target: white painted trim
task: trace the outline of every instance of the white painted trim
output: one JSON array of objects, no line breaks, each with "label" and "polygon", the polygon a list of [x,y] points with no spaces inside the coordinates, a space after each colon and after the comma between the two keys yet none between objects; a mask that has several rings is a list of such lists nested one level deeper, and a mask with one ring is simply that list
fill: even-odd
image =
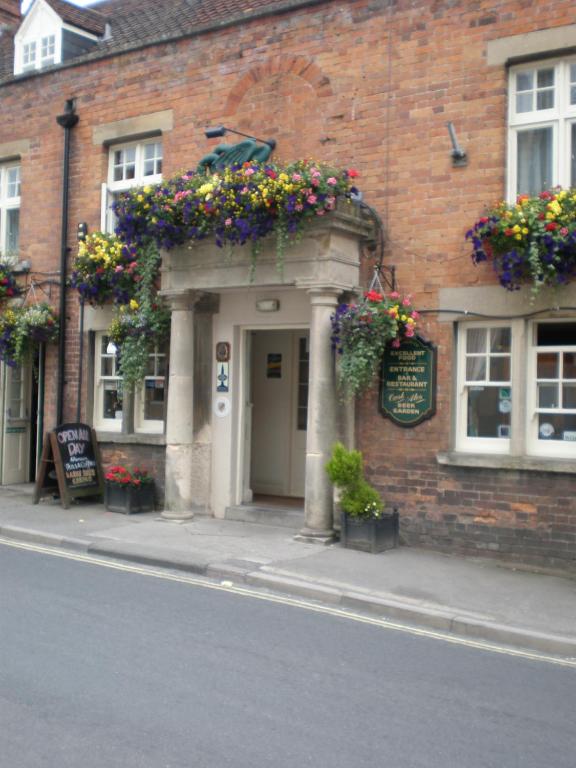
[{"label": "white painted trim", "polygon": [[68,31],[92,41],[97,42],[102,38],[95,34],[89,32],[79,27],[70,24],[62,21],[62,29]]}]

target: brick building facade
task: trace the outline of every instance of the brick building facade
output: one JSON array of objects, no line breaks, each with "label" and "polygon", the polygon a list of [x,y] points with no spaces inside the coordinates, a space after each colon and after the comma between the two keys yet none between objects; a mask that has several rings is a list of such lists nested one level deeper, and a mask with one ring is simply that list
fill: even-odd
[{"label": "brick building facade", "polygon": [[[567,374],[555,382],[571,392],[570,369],[576,348],[576,293],[570,285],[553,294],[543,291],[532,304],[529,289],[507,294],[488,265],[473,266],[463,235],[487,205],[521,190],[523,160],[535,156],[542,182],[576,186],[572,144],[576,106],[576,27],[572,2],[565,0],[527,4],[518,0],[463,2],[459,0],[376,2],[369,0],[233,2],[223,11],[208,3],[163,3],[104,0],[90,12],[71,9],[61,0],[36,0],[26,18],[49,7],[63,22],[63,29],[84,35],[86,50],[43,67],[40,51],[51,52],[39,38],[37,65],[14,76],[14,48],[28,43],[16,33],[27,22],[16,18],[18,3],[0,0],[0,105],[0,165],[19,164],[21,181],[18,260],[30,262],[33,276],[57,302],[62,194],[63,131],[55,120],[72,98],[80,121],[71,132],[69,243],[75,249],[77,222],[87,222],[90,232],[101,228],[103,187],[110,186],[110,157],[116,148],[161,144],[163,179],[192,166],[213,146],[204,136],[205,127],[221,124],[277,141],[276,159],[310,157],[359,170],[363,198],[381,214],[385,233],[385,263],[395,266],[398,284],[423,311],[420,332],[438,348],[437,412],[432,419],[405,430],[380,417],[374,391],[355,408],[355,444],[364,451],[369,476],[389,504],[399,506],[404,541],[448,551],[496,555],[525,562],[573,568],[576,561],[576,442],[571,444],[573,411],[567,407],[562,440],[544,440],[532,398],[537,379],[532,367],[541,322],[564,328],[561,345],[548,343],[564,361]],[[511,420],[486,442],[466,424],[478,392],[460,372],[472,355],[469,329],[488,344],[493,331],[507,336],[513,409]],[[128,432],[99,429],[106,462],[136,459],[152,464],[162,485],[166,440],[161,430]],[[78,297],[68,291],[64,420],[75,420],[80,362]],[[95,357],[106,316],[87,313],[80,416],[90,424],[95,420]],[[46,428],[54,425],[57,348],[47,348],[43,420]],[[455,165],[446,122],[452,122],[468,162]],[[243,295],[278,296],[290,304],[289,285],[259,290],[245,286]],[[531,109],[515,108],[511,96],[522,92],[536,99]],[[208,489],[207,511],[224,514],[224,503],[215,509]],[[213,317],[213,343],[220,332],[217,309]],[[239,472],[230,449],[229,473]],[[362,280],[369,281],[370,262],[363,265]],[[285,327],[300,325],[286,315]]]}]

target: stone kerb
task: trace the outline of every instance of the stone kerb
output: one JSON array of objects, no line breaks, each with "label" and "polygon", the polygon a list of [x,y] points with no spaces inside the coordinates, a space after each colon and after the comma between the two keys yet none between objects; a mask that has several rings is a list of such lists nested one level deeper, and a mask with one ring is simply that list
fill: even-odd
[{"label": "stone kerb", "polygon": [[372,234],[372,224],[362,217],[359,208],[346,202],[344,210],[337,210],[316,221],[305,230],[301,240],[288,246],[284,255],[283,270],[278,269],[275,237],[271,236],[263,241],[256,262],[255,273],[251,275],[252,252],[250,244],[233,247],[230,251],[218,247],[212,242],[194,242],[163,253],[162,290],[193,288],[197,290],[214,291],[262,286],[319,284],[340,286],[343,290],[356,288],[359,283],[360,247]]}]

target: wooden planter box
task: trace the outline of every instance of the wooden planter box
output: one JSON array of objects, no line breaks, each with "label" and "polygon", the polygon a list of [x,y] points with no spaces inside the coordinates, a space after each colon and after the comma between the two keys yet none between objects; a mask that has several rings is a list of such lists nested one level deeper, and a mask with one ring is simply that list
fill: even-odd
[{"label": "wooden planter box", "polygon": [[343,547],[366,552],[376,553],[397,547],[399,534],[399,519],[398,510],[379,519],[361,519],[349,516],[343,512],[341,518],[341,543]]},{"label": "wooden planter box", "polygon": [[105,486],[105,502],[106,508],[110,511],[126,514],[154,511],[155,506],[154,502],[155,492],[154,483],[145,483],[139,486],[127,485],[122,485],[106,481]]}]

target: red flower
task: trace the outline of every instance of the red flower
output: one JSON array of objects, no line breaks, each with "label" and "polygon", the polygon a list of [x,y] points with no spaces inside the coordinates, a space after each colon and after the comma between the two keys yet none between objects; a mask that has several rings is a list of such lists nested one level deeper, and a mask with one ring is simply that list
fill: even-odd
[{"label": "red flower", "polygon": [[545,214],[543,213],[539,213],[538,215],[538,219],[541,220],[545,220]]},{"label": "red flower", "polygon": [[268,170],[265,170],[265,174],[272,179],[276,179],[278,177],[277,176],[276,172],[270,169],[266,169]]},{"label": "red flower", "polygon": [[365,294],[365,299],[366,297],[369,301],[378,302],[379,302],[383,300],[383,298],[382,294],[381,294],[376,291],[372,290],[366,293]]},{"label": "red flower", "polygon": [[349,178],[356,178],[359,176],[359,172],[355,169],[348,169],[347,174]]},{"label": "red flower", "polygon": [[489,219],[486,217],[482,217],[479,219],[479,223],[483,225],[487,223],[488,223]]},{"label": "red flower", "polygon": [[509,228],[506,228],[504,231],[504,235],[507,236],[512,236],[515,234],[513,229]]},{"label": "red flower", "polygon": [[558,228],[558,224],[555,222],[550,222],[545,225],[545,230],[548,231],[554,231]]}]

